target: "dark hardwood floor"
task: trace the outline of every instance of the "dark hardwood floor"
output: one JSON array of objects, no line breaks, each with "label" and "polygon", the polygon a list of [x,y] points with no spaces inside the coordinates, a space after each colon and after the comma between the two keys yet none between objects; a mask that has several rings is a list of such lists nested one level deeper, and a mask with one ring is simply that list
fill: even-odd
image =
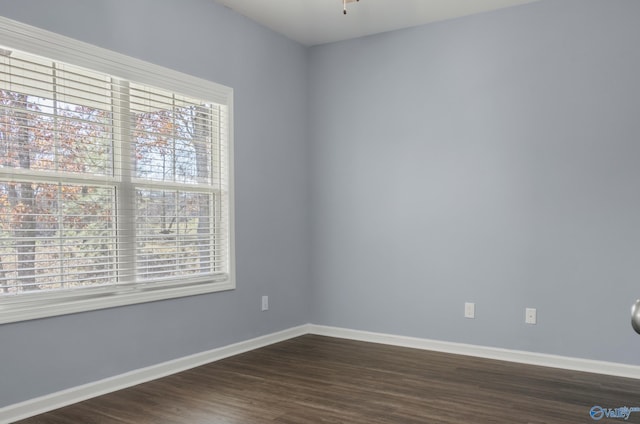
[{"label": "dark hardwood floor", "polygon": [[[21,424],[52,423],[163,424],[167,423],[210,424],[302,424],[343,423],[355,424],[474,423],[524,423],[569,424],[597,422],[588,413],[595,404],[604,407],[640,407],[640,381],[636,380],[525,365],[310,335],[306,335],[141,385],[96,398],[25,420]],[[628,420],[603,417],[599,423],[640,422],[640,412],[635,412]]]}]

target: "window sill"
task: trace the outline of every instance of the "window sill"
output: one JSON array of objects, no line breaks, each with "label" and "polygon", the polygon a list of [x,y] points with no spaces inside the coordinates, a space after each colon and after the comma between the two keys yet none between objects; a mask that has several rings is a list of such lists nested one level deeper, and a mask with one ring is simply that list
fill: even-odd
[{"label": "window sill", "polygon": [[73,293],[36,293],[25,296],[6,296],[0,298],[0,324],[30,320],[97,310],[136,304],[210,293],[235,289],[235,282],[231,277],[221,281],[212,281],[202,282],[185,285],[165,285],[161,288],[128,286],[88,289]]}]

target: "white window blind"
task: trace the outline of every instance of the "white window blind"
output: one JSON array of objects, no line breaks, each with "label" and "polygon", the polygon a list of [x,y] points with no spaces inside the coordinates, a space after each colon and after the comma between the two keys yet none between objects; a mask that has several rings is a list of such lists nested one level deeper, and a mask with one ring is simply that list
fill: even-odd
[{"label": "white window blind", "polygon": [[[125,70],[126,78],[105,71],[101,60],[91,67],[96,58],[79,49],[71,49],[82,66],[22,51],[13,45],[0,46],[0,322],[11,321],[234,288],[231,207],[231,90],[210,83],[184,76],[176,80],[171,71],[118,55],[110,67]],[[188,93],[176,91],[171,85],[187,89]]]}]

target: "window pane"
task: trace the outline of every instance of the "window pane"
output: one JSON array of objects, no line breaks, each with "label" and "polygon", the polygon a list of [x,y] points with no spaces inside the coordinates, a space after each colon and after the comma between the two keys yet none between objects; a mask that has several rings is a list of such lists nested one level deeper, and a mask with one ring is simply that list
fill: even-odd
[{"label": "window pane", "polygon": [[135,146],[135,161],[136,177],[156,181],[166,181],[182,183],[210,183],[212,153],[211,146],[211,107],[199,104],[198,100],[191,100],[147,87],[142,87],[132,84],[131,95],[131,106],[134,117],[133,139]]},{"label": "window pane", "polygon": [[58,171],[96,175],[112,175],[112,140],[108,124],[111,118],[110,112],[69,104],[7,91],[0,91],[0,165],[8,167],[35,170]]},{"label": "window pane", "polygon": [[100,285],[115,282],[116,238],[114,222],[115,190],[111,187],[0,181],[0,295],[26,291],[61,289]]},{"label": "window pane", "polygon": [[101,110],[88,107],[57,102],[57,116],[55,128],[55,141],[58,158],[58,171],[96,175],[112,175],[113,163],[112,138],[109,124],[111,120],[111,113]]},{"label": "window pane", "polygon": [[24,94],[6,90],[0,90],[0,164],[5,167],[25,169],[56,170],[56,158],[54,140],[54,121],[52,113],[51,101],[38,97],[34,97]]},{"label": "window pane", "polygon": [[107,76],[65,66],[13,51],[11,56],[0,65],[0,166],[30,170],[65,172],[96,175],[113,175],[112,113],[110,95],[111,85]]},{"label": "window pane", "polygon": [[143,280],[176,276],[194,275],[213,272],[215,253],[212,230],[211,207],[212,198],[210,194],[181,191],[137,189],[136,194],[137,216],[137,255],[138,277]]}]

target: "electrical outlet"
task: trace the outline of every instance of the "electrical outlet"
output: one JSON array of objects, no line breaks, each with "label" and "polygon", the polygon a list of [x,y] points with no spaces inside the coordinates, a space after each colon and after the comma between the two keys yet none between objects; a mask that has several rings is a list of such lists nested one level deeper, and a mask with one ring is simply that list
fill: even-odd
[{"label": "electrical outlet", "polygon": [[475,303],[470,302],[466,302],[465,304],[464,317],[472,319],[475,318]]},{"label": "electrical outlet", "polygon": [[536,324],[537,322],[537,312],[535,308],[526,308],[525,311],[525,323],[530,324]]},{"label": "electrical outlet", "polygon": [[262,296],[261,301],[261,310],[263,311],[267,311],[269,308],[269,301],[268,296]]}]

